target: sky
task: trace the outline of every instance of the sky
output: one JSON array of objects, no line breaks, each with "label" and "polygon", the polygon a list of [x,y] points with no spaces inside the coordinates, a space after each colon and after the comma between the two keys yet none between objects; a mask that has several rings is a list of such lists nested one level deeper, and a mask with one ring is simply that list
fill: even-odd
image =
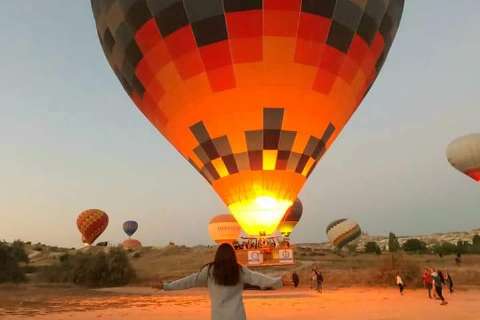
[{"label": "sky", "polygon": [[[19,239],[65,246],[80,246],[80,238],[75,223],[77,213],[88,208],[101,208],[109,214],[110,225],[100,239],[119,243],[125,238],[120,225],[127,219],[136,219],[140,226],[135,237],[147,245],[164,245],[170,241],[189,245],[210,243],[207,231],[208,220],[216,214],[225,213],[227,209],[208,184],[153,127],[134,106],[111,71],[98,42],[89,1],[39,0],[3,1],[0,16],[1,59],[0,67],[0,239],[10,240]],[[311,175],[300,196],[304,205],[304,214],[292,236],[294,242],[317,242],[326,240],[324,229],[329,222],[340,217],[354,218],[368,234],[415,234],[480,228],[480,186],[451,167],[445,159],[445,147],[457,136],[480,131],[480,61],[480,0],[407,0],[400,28],[387,60],[374,86],[341,134]]]}]

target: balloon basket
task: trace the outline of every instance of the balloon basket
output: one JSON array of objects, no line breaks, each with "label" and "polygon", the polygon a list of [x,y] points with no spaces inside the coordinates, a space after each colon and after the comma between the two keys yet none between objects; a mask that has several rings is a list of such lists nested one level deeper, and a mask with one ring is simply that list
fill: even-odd
[{"label": "balloon basket", "polygon": [[294,252],[294,247],[287,241],[278,237],[260,237],[258,238],[244,238],[244,242],[234,244],[237,260],[241,264],[250,267],[262,267],[295,265]]}]

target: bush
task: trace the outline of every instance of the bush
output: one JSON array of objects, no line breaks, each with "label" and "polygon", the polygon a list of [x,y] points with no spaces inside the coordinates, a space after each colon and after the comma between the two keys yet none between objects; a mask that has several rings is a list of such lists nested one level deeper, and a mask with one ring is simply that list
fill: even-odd
[{"label": "bush", "polygon": [[385,260],[383,265],[380,269],[376,280],[374,281],[378,284],[385,284],[390,285],[395,284],[396,275],[398,272],[401,276],[405,284],[409,287],[422,287],[422,271],[419,265],[414,261],[409,259],[408,256],[405,256],[400,253],[391,254],[390,258]]},{"label": "bush", "polygon": [[432,252],[440,256],[448,255],[452,254],[456,254],[458,253],[457,246],[454,244],[447,242],[442,242],[441,244],[437,244],[432,247]]},{"label": "bush", "polygon": [[16,282],[14,283],[25,281],[25,275],[23,269],[19,265],[19,259],[23,259],[24,256],[26,256],[25,251],[21,252],[23,249],[16,247],[11,246],[4,242],[0,242],[0,283],[7,282]]},{"label": "bush", "polygon": [[381,250],[379,246],[376,242],[370,241],[372,242],[367,242],[365,245],[365,253],[375,253],[378,255],[382,254],[381,253]]},{"label": "bush", "polygon": [[43,270],[41,277],[48,282],[71,282],[79,285],[91,287],[119,286],[128,284],[135,277],[135,273],[130,263],[126,254],[122,249],[114,248],[107,253],[100,252],[95,254],[91,253],[85,253],[79,252],[73,255],[65,254],[60,257],[57,263]]},{"label": "bush", "polygon": [[426,243],[418,239],[409,239],[403,243],[402,248],[404,251],[408,252],[421,253],[425,253],[428,251],[427,248]]}]

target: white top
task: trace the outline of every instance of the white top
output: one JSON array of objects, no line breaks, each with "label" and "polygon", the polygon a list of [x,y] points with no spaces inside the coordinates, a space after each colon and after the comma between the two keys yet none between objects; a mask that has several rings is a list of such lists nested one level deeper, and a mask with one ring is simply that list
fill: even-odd
[{"label": "white top", "polygon": [[402,284],[403,286],[403,281],[401,277],[398,275],[396,277],[396,283],[397,285]]},{"label": "white top", "polygon": [[245,283],[262,288],[278,288],[282,287],[282,282],[281,277],[277,278],[270,277],[257,272],[254,272],[245,267],[241,267],[241,272],[240,281],[234,286],[224,286],[216,284],[211,273],[208,275],[208,265],[199,272],[178,280],[168,283],[164,283],[163,288],[166,290],[179,290],[197,287],[208,287],[211,304],[211,320],[245,320],[246,316],[243,303],[242,291]]}]

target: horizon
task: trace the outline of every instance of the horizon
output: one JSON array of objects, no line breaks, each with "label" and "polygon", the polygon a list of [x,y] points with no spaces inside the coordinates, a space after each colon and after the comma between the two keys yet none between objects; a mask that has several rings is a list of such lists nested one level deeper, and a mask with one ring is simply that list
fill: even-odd
[{"label": "horizon", "polygon": [[[207,231],[209,218],[228,211],[213,190],[136,108],[115,77],[103,54],[96,32],[89,2],[73,2],[61,7],[56,0],[30,1],[6,3],[0,17],[9,27],[0,31],[4,39],[10,39],[3,52],[0,93],[4,100],[0,109],[0,143],[4,152],[0,158],[0,219],[0,240],[12,241],[16,239],[68,247],[81,247],[79,232],[75,224],[76,216],[87,208],[100,208],[110,216],[110,226],[97,241],[122,242],[126,237],[121,228],[123,221],[133,219],[140,223],[135,237],[147,245],[160,246],[173,242],[177,244],[211,244]],[[406,3],[399,31],[380,75],[361,105],[310,177],[299,196],[304,206],[304,215],[292,235],[292,241],[300,243],[317,243],[326,241],[325,226],[334,219],[348,217],[358,221],[362,229],[370,234],[426,234],[479,229],[480,186],[450,166],[445,156],[446,145],[459,136],[479,131],[478,120],[480,116],[478,83],[480,47],[480,26],[476,13],[480,11],[480,2],[465,4],[431,0]],[[448,23],[431,23],[445,16],[449,17]]]}]

